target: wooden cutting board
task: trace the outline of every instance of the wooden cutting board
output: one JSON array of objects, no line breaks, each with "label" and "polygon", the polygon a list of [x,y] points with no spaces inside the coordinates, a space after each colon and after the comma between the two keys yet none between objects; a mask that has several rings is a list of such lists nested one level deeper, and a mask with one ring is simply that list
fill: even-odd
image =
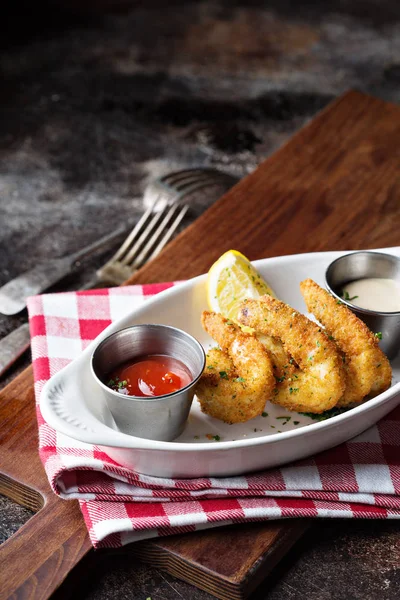
[{"label": "wooden cutting board", "polygon": [[[129,283],[146,283],[188,278],[206,271],[219,255],[230,248],[239,249],[251,259],[304,252],[369,248],[398,245],[400,218],[400,108],[356,92],[350,92],[338,99],[249,176],[232,189],[170,244],[163,253],[134,276]],[[77,503],[61,501],[51,493],[38,457],[32,371],[27,369],[0,393],[0,492],[35,511],[36,515],[0,547],[0,590],[4,597],[47,599],[73,568],[91,549]],[[120,552],[129,552],[223,599],[246,598],[300,536],[308,524],[303,520],[291,521],[234,526],[134,544]]]}]

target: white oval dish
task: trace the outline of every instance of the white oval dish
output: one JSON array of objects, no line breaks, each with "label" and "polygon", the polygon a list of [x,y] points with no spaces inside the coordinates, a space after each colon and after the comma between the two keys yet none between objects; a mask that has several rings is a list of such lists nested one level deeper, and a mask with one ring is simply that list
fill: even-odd
[{"label": "white oval dish", "polygon": [[[201,312],[207,308],[206,291],[206,274],[162,292],[108,327],[79,357],[49,380],[42,390],[40,406],[44,419],[55,429],[77,440],[99,446],[115,461],[140,473],[162,477],[175,477],[230,476],[278,466],[326,450],[359,434],[373,425],[400,403],[400,356],[393,362],[393,385],[384,393],[345,413],[320,422],[314,421],[306,416],[293,413],[267,402],[265,410],[268,416],[261,416],[242,424],[229,425],[203,414],[195,398],[188,423],[182,435],[173,442],[163,442],[138,438],[119,432],[91,374],[90,361],[94,348],[103,338],[120,329],[137,323],[160,323],[177,327],[186,331],[198,339],[206,348],[214,344],[203,330],[200,323]],[[278,297],[303,313],[306,307],[299,291],[299,283],[309,276],[323,287],[326,267],[345,252],[327,252],[278,257],[256,261],[254,265],[275,291]],[[400,257],[400,247],[380,250]]]}]

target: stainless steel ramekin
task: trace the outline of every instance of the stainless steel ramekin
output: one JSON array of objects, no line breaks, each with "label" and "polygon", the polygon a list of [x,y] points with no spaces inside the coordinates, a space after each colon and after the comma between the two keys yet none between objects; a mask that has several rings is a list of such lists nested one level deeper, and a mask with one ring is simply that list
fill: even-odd
[{"label": "stainless steel ramekin", "polygon": [[325,274],[326,286],[329,292],[353,311],[360,319],[364,321],[371,331],[382,335],[380,346],[384,353],[390,358],[394,358],[400,349],[400,312],[384,312],[361,308],[346,300],[340,295],[347,284],[353,281],[366,278],[389,278],[400,281],[400,258],[389,254],[371,251],[360,251],[347,254],[337,259],[330,264]]},{"label": "stainless steel ramekin", "polygon": [[[194,387],[203,372],[205,364],[205,352],[200,343],[186,332],[170,326],[150,324],[141,324],[132,326],[114,333],[102,341],[94,351],[91,362],[93,376],[103,392],[108,406],[120,431],[138,437],[163,441],[171,441],[181,434],[185,426],[194,396]],[[181,361],[188,369],[192,376],[191,382],[185,387],[173,393],[154,397],[127,396],[111,389],[103,381],[113,369],[128,361],[154,354],[167,355]]]}]

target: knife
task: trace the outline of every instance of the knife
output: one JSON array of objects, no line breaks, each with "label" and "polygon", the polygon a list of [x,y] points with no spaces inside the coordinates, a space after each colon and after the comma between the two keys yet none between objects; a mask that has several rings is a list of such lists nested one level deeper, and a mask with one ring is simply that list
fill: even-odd
[{"label": "knife", "polygon": [[[30,334],[29,323],[24,323],[0,340],[0,378],[13,364],[30,346]],[[90,283],[80,288],[81,290],[92,289],[99,286],[99,281],[93,279]]]},{"label": "knife", "polygon": [[4,374],[11,365],[26,351],[30,344],[30,336],[28,323],[25,323],[0,340],[0,377]]},{"label": "knife", "polygon": [[75,253],[68,256],[49,260],[27,271],[4,285],[0,289],[0,313],[7,315],[14,315],[23,310],[26,306],[27,297],[38,294],[50,287],[70,272],[75,265],[84,258],[112,242],[116,239],[132,229],[132,223],[128,227],[125,225]]},{"label": "knife", "polygon": [[[75,263],[104,246],[109,244],[123,234],[125,234],[132,229],[132,224],[118,229],[76,253],[64,258],[52,260],[40,265],[9,282],[0,289],[0,312],[7,314],[14,314],[14,312],[4,312],[4,309],[18,312],[25,308],[27,296],[39,293],[56,282],[69,272]],[[0,378],[12,365],[30,346],[30,339],[29,324],[25,323],[0,340]],[[86,285],[80,289],[90,289],[99,285],[99,281],[92,281]]]}]

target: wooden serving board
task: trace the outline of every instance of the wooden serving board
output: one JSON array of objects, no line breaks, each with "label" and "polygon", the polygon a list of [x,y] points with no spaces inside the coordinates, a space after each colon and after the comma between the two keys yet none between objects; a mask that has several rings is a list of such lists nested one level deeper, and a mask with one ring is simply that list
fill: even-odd
[{"label": "wooden serving board", "polygon": [[[179,236],[154,260],[134,276],[128,283],[146,283],[188,278],[206,271],[221,253],[231,248],[239,249],[251,259],[311,251],[371,248],[398,245],[400,217],[400,107],[351,91],[333,103],[280,150],[231,190]],[[54,592],[73,568],[91,549],[77,503],[59,500],[51,492],[38,457],[32,373],[28,368],[0,393],[0,492],[35,511],[36,515],[0,547],[0,597],[46,599]],[[308,524],[302,520],[287,521],[227,527],[134,544],[120,552],[129,552],[223,599],[246,598],[300,536]]]}]

